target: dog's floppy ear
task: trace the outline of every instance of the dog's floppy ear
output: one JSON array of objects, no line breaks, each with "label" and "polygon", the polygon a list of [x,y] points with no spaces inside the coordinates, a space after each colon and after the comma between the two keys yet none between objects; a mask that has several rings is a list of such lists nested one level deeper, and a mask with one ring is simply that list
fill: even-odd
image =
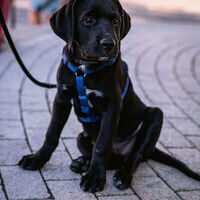
[{"label": "dog's floppy ear", "polygon": [[120,33],[121,40],[126,36],[129,31],[131,27],[131,19],[127,12],[123,9],[119,1],[120,0],[115,0],[115,2],[116,2],[120,13],[122,18],[122,23]]},{"label": "dog's floppy ear", "polygon": [[53,15],[50,19],[50,24],[52,29],[56,35],[57,35],[65,41],[67,42],[68,46],[71,46],[72,43],[74,38],[74,9],[76,1],[77,0],[70,0],[70,1],[55,13]]},{"label": "dog's floppy ear", "polygon": [[121,40],[126,36],[129,31],[131,27],[131,18],[130,17],[124,9],[122,7],[122,19],[121,34]]}]

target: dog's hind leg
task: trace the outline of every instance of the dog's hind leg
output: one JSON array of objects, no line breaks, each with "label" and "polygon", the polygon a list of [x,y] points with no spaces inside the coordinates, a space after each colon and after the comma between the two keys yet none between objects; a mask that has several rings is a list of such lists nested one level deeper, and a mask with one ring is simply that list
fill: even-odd
[{"label": "dog's hind leg", "polygon": [[70,169],[74,172],[79,173],[86,172],[88,169],[90,165],[90,161],[92,156],[92,152],[93,146],[91,142],[91,138],[89,136],[85,136],[84,133],[85,132],[81,132],[77,138],[77,145],[79,150],[82,154],[83,155],[73,160],[72,161],[71,166],[70,164]]},{"label": "dog's hind leg", "polygon": [[114,185],[119,189],[124,190],[122,189],[127,189],[130,185],[132,178],[132,173],[136,170],[139,165],[141,161],[148,159],[152,154],[154,152],[156,143],[159,137],[162,125],[163,119],[163,115],[162,111],[158,108],[152,108],[148,107],[145,115],[144,118],[142,126],[136,137],[136,141],[132,149],[131,153],[127,155],[121,168],[115,172],[113,179]]}]

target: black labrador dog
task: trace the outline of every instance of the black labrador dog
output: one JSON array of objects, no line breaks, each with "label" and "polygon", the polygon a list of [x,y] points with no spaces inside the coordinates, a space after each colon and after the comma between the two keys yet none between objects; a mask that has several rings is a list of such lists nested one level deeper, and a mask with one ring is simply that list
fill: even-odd
[{"label": "black labrador dog", "polygon": [[172,166],[177,168],[187,175],[200,181],[200,176],[189,169],[186,165],[154,147],[160,135],[163,119],[163,114],[160,108],[146,106],[135,93],[127,72],[127,65],[122,61],[120,51],[120,42],[128,33],[131,25],[129,16],[121,6],[118,0],[72,0],[55,13],[49,21],[54,32],[67,43],[63,51],[63,57],[57,75],[57,83],[58,87],[56,96],[54,102],[52,118],[46,134],[46,138],[43,145],[40,150],[33,154],[24,156],[18,164],[23,168],[29,170],[36,170],[41,168],[50,158],[58,144],[60,135],[70,113],[72,105],[71,100],[73,99],[74,108],[79,120],[82,124],[83,130],[77,138],[77,144],[82,156],[72,161],[70,167],[72,171],[80,173],[87,172],[82,176],[80,184],[82,190],[90,192],[102,191],[106,180],[106,169],[116,169],[113,179],[114,185],[119,189],[125,189],[129,187],[132,179],[132,175],[142,161],[152,159]]}]

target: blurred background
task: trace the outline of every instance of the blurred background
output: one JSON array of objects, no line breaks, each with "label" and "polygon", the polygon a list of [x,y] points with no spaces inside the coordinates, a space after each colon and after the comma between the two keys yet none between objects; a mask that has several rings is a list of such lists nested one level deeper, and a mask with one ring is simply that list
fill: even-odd
[{"label": "blurred background", "polygon": [[[134,23],[146,23],[150,22],[173,23],[179,22],[181,23],[200,22],[200,0],[169,0],[165,1],[155,0],[122,0],[120,1],[131,16]],[[0,6],[3,9],[4,15],[9,25],[13,28],[17,26],[24,25],[41,25],[48,22],[51,15],[55,11],[69,0],[1,0]],[[0,44],[2,47],[3,39],[3,34],[1,29],[0,31]]]},{"label": "blurred background", "polygon": [[[168,0],[164,1],[160,0],[122,0],[119,2],[121,2],[129,13],[134,16],[134,20],[142,20],[149,21],[156,20],[161,21],[159,20],[166,21],[170,20],[173,21],[180,21],[184,22],[193,21],[199,21],[200,23],[200,1],[198,0]],[[28,23],[28,11],[30,7],[30,0],[13,0],[13,7],[16,8],[17,13],[16,11],[17,22],[20,23]],[[67,0],[62,1],[64,2]],[[55,0],[50,0],[53,1]]]}]

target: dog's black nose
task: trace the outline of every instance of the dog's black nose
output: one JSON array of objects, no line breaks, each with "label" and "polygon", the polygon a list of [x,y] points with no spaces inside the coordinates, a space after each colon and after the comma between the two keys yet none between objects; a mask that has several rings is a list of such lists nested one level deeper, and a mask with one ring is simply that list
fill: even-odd
[{"label": "dog's black nose", "polygon": [[112,39],[102,39],[100,42],[100,44],[104,49],[108,51],[112,49],[115,45],[117,43]]}]

